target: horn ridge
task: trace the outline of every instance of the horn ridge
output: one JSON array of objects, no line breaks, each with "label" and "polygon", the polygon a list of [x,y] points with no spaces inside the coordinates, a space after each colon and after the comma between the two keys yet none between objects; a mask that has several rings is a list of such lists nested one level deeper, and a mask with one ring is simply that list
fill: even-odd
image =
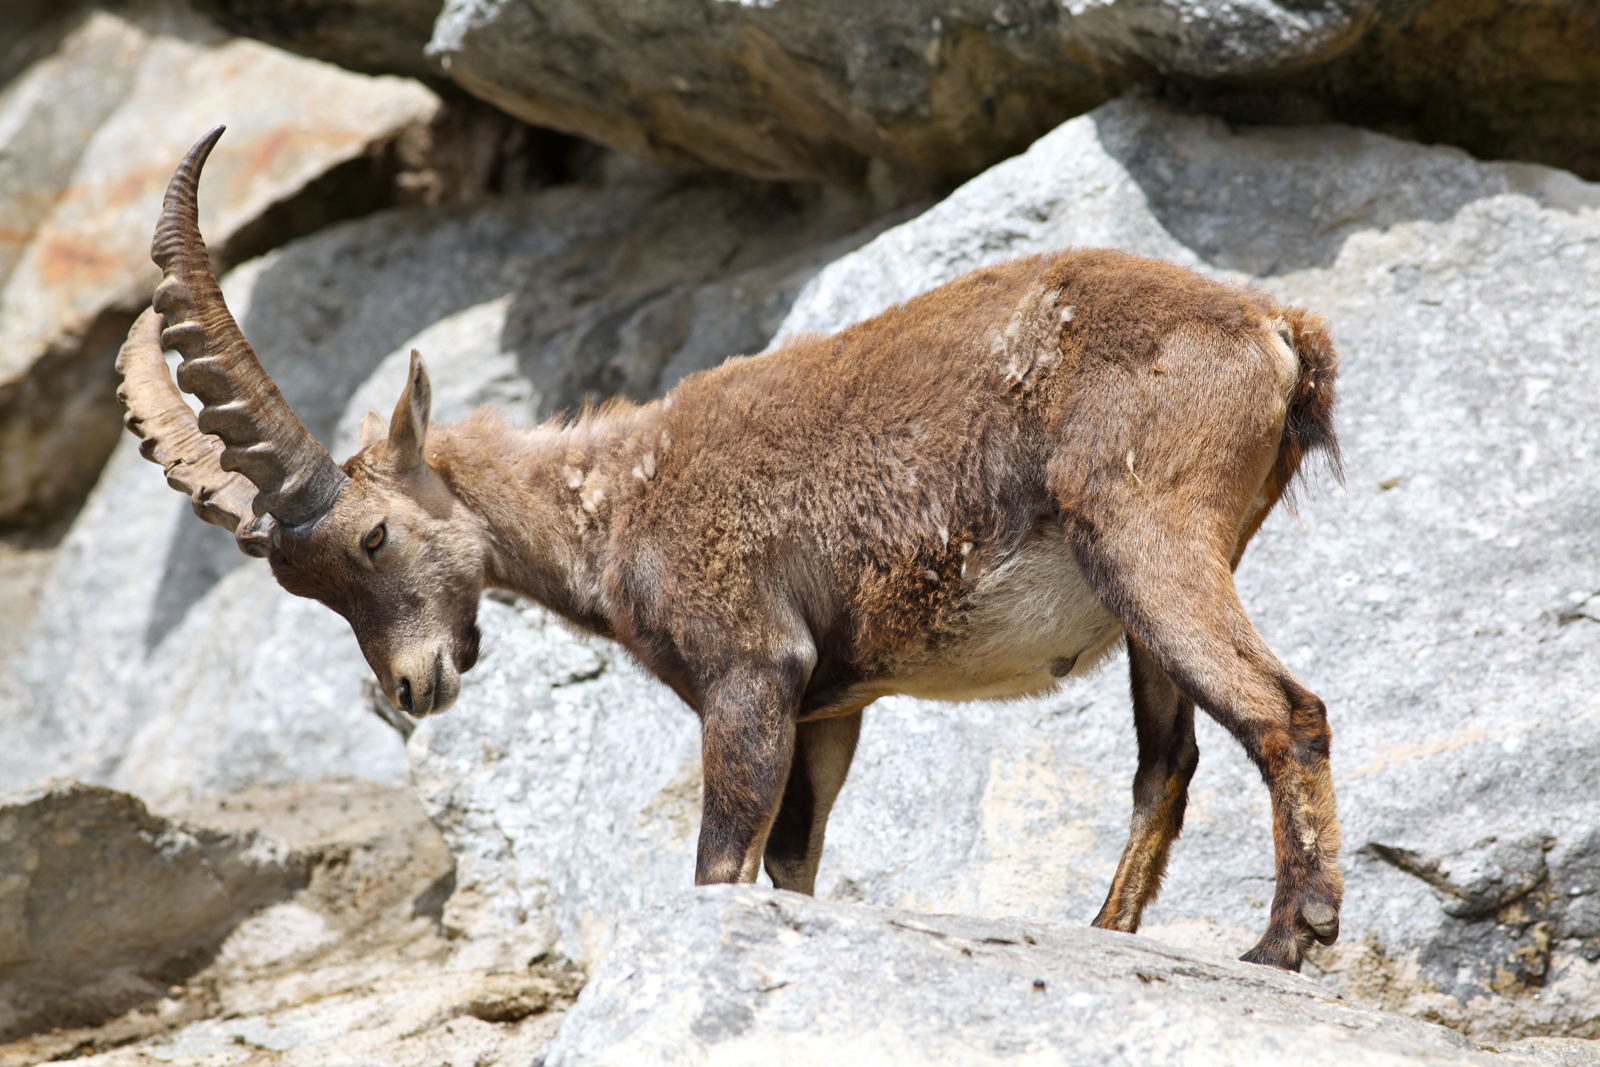
[{"label": "horn ridge", "polygon": [[177,350],[184,359],[177,372],[178,385],[203,401],[197,428],[221,439],[220,468],[243,475],[259,490],[254,503],[254,515],[272,514],[281,524],[296,528],[325,515],[348,478],[299,420],[263,367],[227,309],[198,226],[197,186],[204,163],[226,127],[218,126],[192,147],[177,168],[167,190],[152,244],[152,258],[165,274],[155,293],[155,308],[164,317],[163,343]]},{"label": "horn ridge", "polygon": [[122,380],[116,395],[127,411],[124,420],[127,428],[139,438],[142,456],[162,466],[170,487],[190,495],[192,509],[202,520],[234,531],[242,549],[250,555],[265,555],[271,532],[252,529],[255,488],[243,475],[224,471],[218,462],[223,445],[217,438],[204,433],[170,377],[162,351],[157,314],[147,309],[134,323],[115,363]]}]

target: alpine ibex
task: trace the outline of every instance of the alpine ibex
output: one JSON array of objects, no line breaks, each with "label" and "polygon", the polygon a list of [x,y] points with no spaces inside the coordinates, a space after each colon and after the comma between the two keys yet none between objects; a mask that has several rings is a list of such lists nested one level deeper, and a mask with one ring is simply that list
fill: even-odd
[{"label": "alpine ibex", "polygon": [[[1296,970],[1310,942],[1335,940],[1342,892],[1325,707],[1271,652],[1240,606],[1231,570],[1311,448],[1338,458],[1332,423],[1336,353],[1319,317],[1168,264],[1104,249],[1038,255],[979,270],[829,337],[809,336],[687,378],[659,402],[616,402],[526,431],[481,413],[455,426],[429,426],[429,379],[418,355],[388,426],[369,414],[358,453],[340,467],[308,433],[260,365],[225,306],[197,226],[196,183],[220,128],[193,147],[172,178],[152,248],[165,276],[119,357],[128,424],[203,519],[234,529],[243,551],[267,558],[280,584],[346,617],[387,698],[414,716],[446,710],[478,655],[477,606],[486,587],[529,596],[580,628],[615,639],[700,715],[705,786],[696,882],[753,881],[762,860],[777,887],[812,891],[829,812],[847,775],[867,704],[891,692],[953,701],[1035,695],[1088,670],[1126,633],[1139,756],[1130,836],[1096,926],[1133,932],[1159,886],[1197,760],[1192,711],[1197,702],[1241,742],[1271,788],[1278,883],[1267,932],[1244,958]],[[182,354],[176,380],[204,403],[197,420],[167,376],[162,346]]]}]

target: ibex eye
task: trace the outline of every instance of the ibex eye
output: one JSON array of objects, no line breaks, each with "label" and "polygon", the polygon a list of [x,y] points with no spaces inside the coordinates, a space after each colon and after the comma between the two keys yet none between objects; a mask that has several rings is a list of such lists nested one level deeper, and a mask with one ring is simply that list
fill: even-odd
[{"label": "ibex eye", "polygon": [[386,535],[386,528],[384,524],[380,524],[369,532],[363,540],[363,546],[369,552],[375,551],[383,542]]}]

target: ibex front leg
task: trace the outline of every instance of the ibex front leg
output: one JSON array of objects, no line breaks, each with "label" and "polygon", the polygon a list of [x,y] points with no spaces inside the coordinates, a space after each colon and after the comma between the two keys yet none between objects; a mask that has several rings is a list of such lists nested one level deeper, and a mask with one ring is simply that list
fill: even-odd
[{"label": "ibex front leg", "polygon": [[1233,551],[1230,532],[1182,510],[1132,507],[1064,519],[1076,556],[1090,584],[1159,668],[1238,739],[1267,782],[1272,800],[1277,881],[1269,929],[1244,959],[1296,971],[1312,941],[1331,944],[1337,936],[1343,882],[1338,866],[1340,836],[1329,763],[1330,734],[1323,703],[1295,680],[1254,629],[1237,597],[1229,564]]},{"label": "ibex front leg", "polygon": [[794,751],[796,693],[777,667],[739,667],[721,673],[704,688],[701,704],[703,771],[704,775],[702,816],[696,867],[696,884],[753,882],[758,874],[763,850],[787,782]]}]

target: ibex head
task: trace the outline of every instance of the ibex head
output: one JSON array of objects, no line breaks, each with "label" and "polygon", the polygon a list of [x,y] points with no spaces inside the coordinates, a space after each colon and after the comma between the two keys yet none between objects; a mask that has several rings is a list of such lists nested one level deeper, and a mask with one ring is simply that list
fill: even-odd
[{"label": "ibex head", "polygon": [[[258,361],[224,303],[197,226],[197,184],[205,159],[223,131],[219,126],[189,151],[169,184],[151,252],[164,274],[151,308],[134,323],[118,360],[127,425],[141,439],[144,456],[162,464],[172,487],[188,493],[198,517],[233,530],[243,552],[268,559],[277,581],[290,592],[320,601],[347,619],[386,696],[401,709],[418,716],[447,709],[459,693],[461,673],[474,665],[478,653],[477,606],[484,582],[484,551],[476,522],[426,458],[431,389],[421,357],[413,351],[407,384],[386,430],[373,414],[362,423],[361,450],[341,467],[309,433]],[[177,384],[203,401],[198,419],[174,386],[161,353],[166,346],[181,353]]]}]

